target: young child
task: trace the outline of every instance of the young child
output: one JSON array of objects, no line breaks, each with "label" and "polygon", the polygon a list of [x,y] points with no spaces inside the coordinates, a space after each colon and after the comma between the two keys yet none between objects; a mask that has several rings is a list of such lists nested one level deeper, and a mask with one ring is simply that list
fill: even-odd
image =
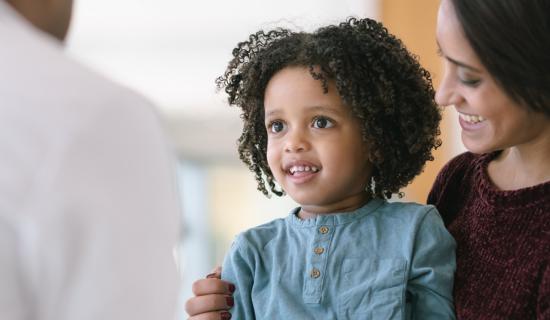
[{"label": "young child", "polygon": [[455,266],[455,243],[445,228],[435,207],[409,203],[390,203],[386,201],[421,172],[426,161],[432,159],[431,151],[440,144],[438,126],[441,116],[433,99],[434,93],[429,74],[394,36],[375,20],[351,18],[343,23],[322,28],[313,33],[294,32],[283,29],[254,33],[247,41],[239,43],[224,75],[217,80],[218,87],[225,88],[230,104],[241,108],[244,125],[238,148],[241,159],[254,173],[263,194],[289,195],[300,205],[286,217],[249,230],[238,236],[224,261],[222,279],[235,284],[233,318],[241,319],[454,319],[452,289]]}]

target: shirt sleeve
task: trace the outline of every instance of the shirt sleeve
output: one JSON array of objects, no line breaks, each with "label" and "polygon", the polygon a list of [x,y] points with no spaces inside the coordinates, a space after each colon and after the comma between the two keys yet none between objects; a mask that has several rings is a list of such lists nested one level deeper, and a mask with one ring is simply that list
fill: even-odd
[{"label": "shirt sleeve", "polygon": [[176,313],[179,282],[174,256],[179,230],[179,212],[173,167],[174,163],[158,120],[147,103],[131,98],[121,101],[126,103],[95,114],[93,118],[69,139],[64,148],[53,156],[36,185],[37,192],[30,203],[34,206],[32,220],[28,223],[33,226],[20,231],[21,237],[27,241],[21,263],[24,267],[19,276],[24,277],[28,295],[27,309],[34,314],[30,319],[59,320],[130,319],[135,320],[174,319]]},{"label": "shirt sleeve", "polygon": [[5,320],[21,320],[28,319],[28,301],[26,301],[21,283],[20,274],[21,265],[19,264],[18,253],[17,234],[9,222],[2,219],[3,218],[0,214],[0,306],[0,319]]},{"label": "shirt sleeve", "polygon": [[233,319],[255,319],[255,313],[252,298],[252,292],[254,281],[254,267],[248,250],[244,243],[242,235],[235,240],[235,241],[225,258],[222,269],[222,279],[223,279],[236,285],[236,289],[233,295],[234,299],[234,307],[230,310]]},{"label": "shirt sleeve", "polygon": [[[60,244],[59,258],[63,259],[57,275],[70,286],[70,290],[58,292],[68,296],[58,297],[67,310],[61,311],[68,316],[57,319],[128,319],[136,320],[157,319],[173,319],[176,313],[179,279],[174,257],[174,251],[179,235],[179,214],[174,167],[175,163],[157,116],[150,105],[140,99],[129,97],[122,106],[115,106],[100,114],[74,138],[67,150],[59,175],[54,178],[54,188],[64,193],[63,206],[58,209],[63,218],[60,225],[44,225],[57,231],[58,235],[52,235]],[[55,248],[45,248],[55,257]]]},{"label": "shirt sleeve", "polygon": [[410,274],[407,287],[407,298],[410,302],[412,318],[425,320],[434,319],[455,319],[452,295],[454,273],[456,268],[455,257],[455,241],[445,228],[437,211],[434,207],[425,216],[416,235]]}]

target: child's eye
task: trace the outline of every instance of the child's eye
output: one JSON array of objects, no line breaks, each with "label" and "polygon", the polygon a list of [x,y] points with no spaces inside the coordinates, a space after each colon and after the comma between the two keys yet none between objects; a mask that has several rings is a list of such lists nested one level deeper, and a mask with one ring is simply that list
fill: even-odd
[{"label": "child's eye", "polygon": [[269,122],[268,129],[273,133],[278,133],[284,130],[284,123],[281,121],[274,121],[270,123]]},{"label": "child's eye", "polygon": [[312,124],[314,128],[322,129],[325,128],[329,128],[334,126],[333,122],[329,119],[324,117],[318,117],[314,119]]}]

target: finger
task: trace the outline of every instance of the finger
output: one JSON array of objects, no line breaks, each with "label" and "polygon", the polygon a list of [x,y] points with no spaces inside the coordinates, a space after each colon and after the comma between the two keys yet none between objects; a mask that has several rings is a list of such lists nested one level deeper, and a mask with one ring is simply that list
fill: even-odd
[{"label": "finger", "polygon": [[216,294],[206,295],[194,297],[187,300],[185,307],[186,312],[191,316],[195,316],[200,314],[212,312],[216,311],[220,312],[229,310],[233,306],[234,302],[233,297],[224,295]]},{"label": "finger", "polygon": [[187,320],[227,320],[231,319],[231,315],[228,311],[225,311],[221,312],[214,312],[204,313],[194,316],[191,317]]},{"label": "finger", "polygon": [[218,266],[210,272],[206,277],[207,278],[214,278],[221,279],[221,266]]},{"label": "finger", "polygon": [[194,282],[192,286],[192,291],[194,295],[199,296],[213,294],[218,294],[231,295],[235,290],[235,286],[228,282],[215,278],[209,278],[205,279],[200,279]]}]

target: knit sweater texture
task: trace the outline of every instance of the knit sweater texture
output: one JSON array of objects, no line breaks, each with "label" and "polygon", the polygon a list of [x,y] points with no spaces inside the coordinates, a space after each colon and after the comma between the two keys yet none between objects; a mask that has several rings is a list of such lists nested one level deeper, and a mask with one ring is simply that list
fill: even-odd
[{"label": "knit sweater texture", "polygon": [[535,186],[511,191],[503,191],[496,188],[489,178],[487,171],[488,164],[498,153],[479,155],[464,153],[451,160],[439,174],[428,198],[428,203],[436,206],[441,214],[447,227],[457,242],[457,271],[455,276],[454,297],[457,319],[550,319],[550,181]]}]

